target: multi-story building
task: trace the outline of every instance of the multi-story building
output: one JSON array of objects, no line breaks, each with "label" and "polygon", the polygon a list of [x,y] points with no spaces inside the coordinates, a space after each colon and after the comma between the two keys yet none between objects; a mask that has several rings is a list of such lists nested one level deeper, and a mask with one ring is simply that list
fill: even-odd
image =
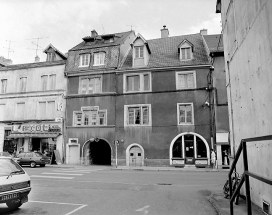
[{"label": "multi-story building", "polygon": [[212,71],[211,64],[204,38],[200,33],[189,35],[169,37],[169,31],[165,27],[161,31],[162,38],[147,41],[140,33],[135,37],[134,32],[105,35],[98,35],[94,31],[92,36],[83,38],[83,42],[69,51],[66,72],[68,79],[67,108],[67,122],[66,157],[67,163],[79,163],[81,157],[82,163],[105,164],[111,164],[118,159],[118,164],[135,165],[169,165],[180,166],[191,165],[199,167],[205,167],[209,165],[210,151],[214,144],[212,113],[210,106],[213,88],[210,79]]},{"label": "multi-story building", "polygon": [[26,151],[38,151],[43,153],[46,148],[51,152],[55,149],[59,151],[61,158],[63,154],[64,145],[63,138],[63,120],[65,117],[65,100],[67,81],[64,72],[66,60],[66,56],[50,44],[44,51],[47,55],[47,62],[40,62],[24,64],[10,65],[0,68],[0,94],[0,151],[8,151],[11,153],[21,150]]},{"label": "multi-story building", "polygon": [[114,149],[114,141],[116,138],[116,99],[117,93],[116,89],[117,85],[116,75],[116,71],[129,49],[130,45],[136,34],[132,31],[120,33],[102,35],[98,35],[94,29],[91,36],[84,37],[82,43],[69,50],[65,73],[68,78],[66,129],[67,133],[66,137],[66,162],[70,164],[79,163],[82,157],[81,163],[106,164],[111,165]]},{"label": "multi-story building", "polygon": [[[272,1],[265,0],[239,1],[225,1],[217,0],[216,7],[216,12],[221,13],[222,21],[222,27],[224,38],[224,50],[227,79],[227,87],[229,107],[231,154],[235,155],[242,139],[272,135],[272,114],[271,110],[272,102],[272,96],[271,92],[272,82],[272,74],[271,70],[272,66],[272,26],[271,22],[272,18]],[[271,179],[272,174],[271,161],[272,146],[271,141],[257,141],[249,143],[247,149],[249,171],[257,174],[261,178]],[[266,214],[271,214],[272,196],[272,187],[268,184],[250,177],[250,193],[251,199],[254,203],[263,208]],[[238,173],[243,173],[244,168],[241,157],[236,165]]]}]

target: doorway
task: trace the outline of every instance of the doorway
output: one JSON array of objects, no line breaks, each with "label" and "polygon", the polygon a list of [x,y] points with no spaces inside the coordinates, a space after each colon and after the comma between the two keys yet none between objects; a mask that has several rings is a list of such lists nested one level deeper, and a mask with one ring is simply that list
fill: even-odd
[{"label": "doorway", "polygon": [[194,136],[192,135],[184,135],[184,139],[185,151],[185,164],[193,164],[195,163],[194,156],[195,158],[194,147]]},{"label": "doorway", "polygon": [[143,158],[143,154],[141,148],[137,146],[134,146],[130,148],[129,153],[129,166],[142,166]]},{"label": "doorway", "polygon": [[89,158],[89,164],[92,165],[111,165],[111,148],[109,145],[105,140],[101,139],[97,140],[97,139],[94,141],[89,141],[89,152],[88,150],[89,155],[85,156]]}]

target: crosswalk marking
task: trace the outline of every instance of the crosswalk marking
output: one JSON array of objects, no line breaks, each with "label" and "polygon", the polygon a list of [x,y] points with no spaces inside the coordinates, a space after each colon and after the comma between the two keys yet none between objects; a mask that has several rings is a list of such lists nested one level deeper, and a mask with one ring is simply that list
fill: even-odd
[{"label": "crosswalk marking", "polygon": [[75,177],[67,177],[53,176],[38,175],[32,175],[29,177],[34,178],[50,178],[54,179],[52,178],[57,179],[72,179]]},{"label": "crosswalk marking", "polygon": [[81,176],[84,174],[77,174],[65,173],[57,172],[59,173],[48,172],[44,172],[40,174],[54,175],[70,175],[77,176]]}]

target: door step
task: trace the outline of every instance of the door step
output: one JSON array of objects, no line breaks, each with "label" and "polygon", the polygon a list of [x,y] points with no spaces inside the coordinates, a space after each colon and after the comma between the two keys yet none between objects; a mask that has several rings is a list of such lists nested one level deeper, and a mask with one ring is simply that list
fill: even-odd
[{"label": "door step", "polygon": [[184,168],[192,169],[196,169],[196,166],[194,165],[185,165]]}]

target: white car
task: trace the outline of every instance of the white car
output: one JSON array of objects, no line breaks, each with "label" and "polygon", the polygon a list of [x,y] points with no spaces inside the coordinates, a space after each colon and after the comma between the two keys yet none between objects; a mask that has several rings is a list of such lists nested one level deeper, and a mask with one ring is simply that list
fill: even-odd
[{"label": "white car", "polygon": [[22,204],[27,202],[28,200],[28,194],[30,193],[31,189],[30,178],[20,165],[15,162],[12,158],[8,157],[0,156],[0,204],[2,203],[6,203],[6,205],[10,208],[15,209],[19,208]]}]

